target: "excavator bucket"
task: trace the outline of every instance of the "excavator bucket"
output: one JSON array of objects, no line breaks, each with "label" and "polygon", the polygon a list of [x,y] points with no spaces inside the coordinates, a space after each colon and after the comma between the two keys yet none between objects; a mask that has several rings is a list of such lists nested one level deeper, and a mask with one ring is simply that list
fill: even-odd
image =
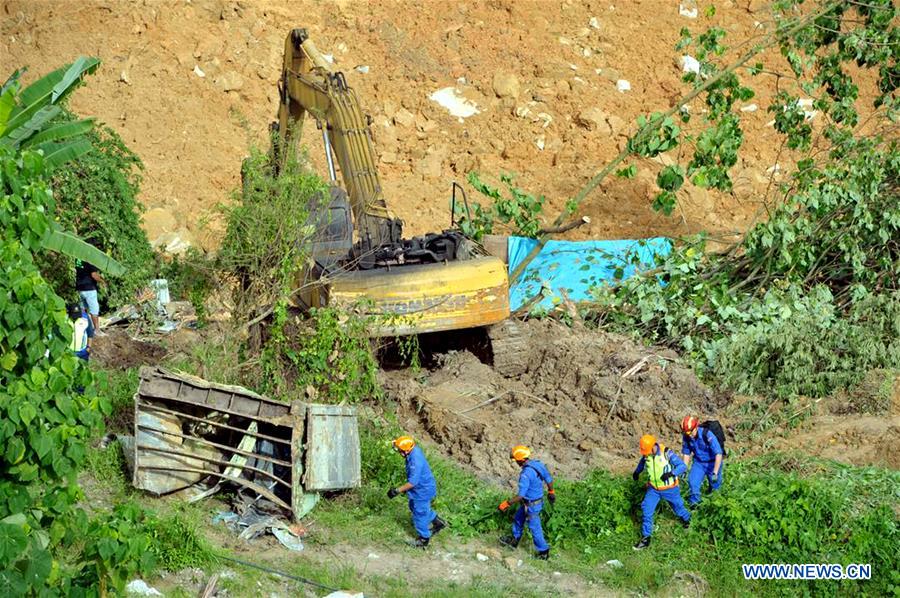
[{"label": "excavator bucket", "polygon": [[329,277],[329,305],[362,306],[367,315],[373,315],[378,323],[371,331],[371,336],[399,336],[485,326],[502,321],[509,316],[508,280],[505,263],[494,257],[480,257],[473,259],[434,264],[402,266],[397,268],[351,271]]}]

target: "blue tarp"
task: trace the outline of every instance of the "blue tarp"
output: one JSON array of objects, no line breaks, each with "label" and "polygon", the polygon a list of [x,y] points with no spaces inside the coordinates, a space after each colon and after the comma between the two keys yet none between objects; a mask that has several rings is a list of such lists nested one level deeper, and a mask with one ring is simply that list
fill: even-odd
[{"label": "blue tarp", "polygon": [[[510,307],[514,312],[540,293],[544,297],[534,307],[549,309],[563,301],[563,292],[573,303],[590,299],[590,289],[605,282],[631,277],[638,268],[654,267],[654,255],[666,256],[671,250],[671,242],[668,238],[658,237],[637,240],[565,241],[549,240],[541,251],[527,267],[518,280],[510,289]],[[510,275],[538,243],[535,239],[511,236],[508,240],[509,271]]]}]

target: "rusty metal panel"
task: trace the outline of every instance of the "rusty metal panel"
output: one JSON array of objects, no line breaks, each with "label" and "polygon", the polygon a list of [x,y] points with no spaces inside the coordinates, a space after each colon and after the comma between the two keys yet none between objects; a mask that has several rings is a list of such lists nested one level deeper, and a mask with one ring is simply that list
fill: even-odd
[{"label": "rusty metal panel", "polygon": [[307,435],[304,480],[304,488],[308,491],[320,491],[340,489],[361,486],[360,449],[359,436],[355,409],[348,406],[338,405],[309,405],[307,409]]}]

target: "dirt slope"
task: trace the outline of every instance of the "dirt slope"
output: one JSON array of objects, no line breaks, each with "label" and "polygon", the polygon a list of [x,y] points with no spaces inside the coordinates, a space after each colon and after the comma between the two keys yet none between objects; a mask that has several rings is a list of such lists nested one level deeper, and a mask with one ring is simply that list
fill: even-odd
[{"label": "dirt slope", "polygon": [[[322,51],[331,53],[373,116],[387,197],[412,234],[447,226],[450,180],[462,180],[471,169],[490,175],[514,171],[524,188],[548,196],[551,217],[621,145],[637,114],[667,107],[682,89],[672,47],[682,27],[699,27],[702,22],[679,15],[679,3],[671,0],[607,0],[600,2],[502,0],[451,3],[387,2],[263,2],[223,0],[85,0],[6,0],[0,3],[0,72],[30,66],[29,80],[82,53],[100,56],[104,65],[71,102],[78,113],[95,115],[121,133],[147,164],[142,200],[149,209],[144,221],[152,240],[175,231],[187,240],[213,248],[221,231],[214,208],[238,182],[240,162],[251,140],[259,140],[276,111],[278,78],[284,37],[292,27],[307,26]],[[652,175],[610,183],[597,191],[584,212],[594,219],[577,236],[612,237],[680,233],[703,228],[723,233],[744,227],[759,205],[753,200],[766,186],[766,170],[777,161],[777,148],[768,115],[761,111],[749,114],[747,160],[736,167],[739,183],[733,195],[691,190],[680,213],[667,219],[649,210]],[[737,40],[752,36],[765,15],[747,8],[760,2],[718,2],[716,20]],[[477,104],[481,112],[461,122],[428,98],[435,90],[454,85]],[[314,125],[307,126],[314,164],[322,170],[322,155]],[[617,79],[629,80],[632,89],[622,94],[615,88]],[[753,101],[765,107],[767,96]]]}]

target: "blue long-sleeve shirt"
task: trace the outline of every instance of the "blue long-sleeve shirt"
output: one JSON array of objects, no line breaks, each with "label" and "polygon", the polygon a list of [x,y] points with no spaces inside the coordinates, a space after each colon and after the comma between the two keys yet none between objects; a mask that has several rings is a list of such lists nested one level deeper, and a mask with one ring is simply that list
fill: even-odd
[{"label": "blue long-sleeve shirt", "polygon": [[[687,467],[683,460],[673,451],[667,447],[665,450],[665,455],[671,467],[671,473],[677,477],[682,475],[687,471]],[[635,474],[639,474],[644,470],[647,458],[642,456],[635,470]]]},{"label": "blue long-sleeve shirt", "polygon": [[521,470],[518,482],[518,495],[528,501],[534,501],[543,498],[543,485],[552,483],[553,479],[545,465],[541,462],[537,460],[528,460]]},{"label": "blue long-sleeve shirt", "polygon": [[705,462],[710,462],[714,461],[717,455],[722,455],[723,451],[715,435],[708,428],[700,427],[696,438],[692,438],[686,435],[682,434],[682,454],[687,455],[693,455],[696,461]]},{"label": "blue long-sleeve shirt", "polygon": [[424,454],[419,446],[415,446],[406,457],[405,464],[406,468],[407,480],[413,487],[406,493],[409,499],[414,500],[430,500],[436,496],[436,482],[426,458]]}]

